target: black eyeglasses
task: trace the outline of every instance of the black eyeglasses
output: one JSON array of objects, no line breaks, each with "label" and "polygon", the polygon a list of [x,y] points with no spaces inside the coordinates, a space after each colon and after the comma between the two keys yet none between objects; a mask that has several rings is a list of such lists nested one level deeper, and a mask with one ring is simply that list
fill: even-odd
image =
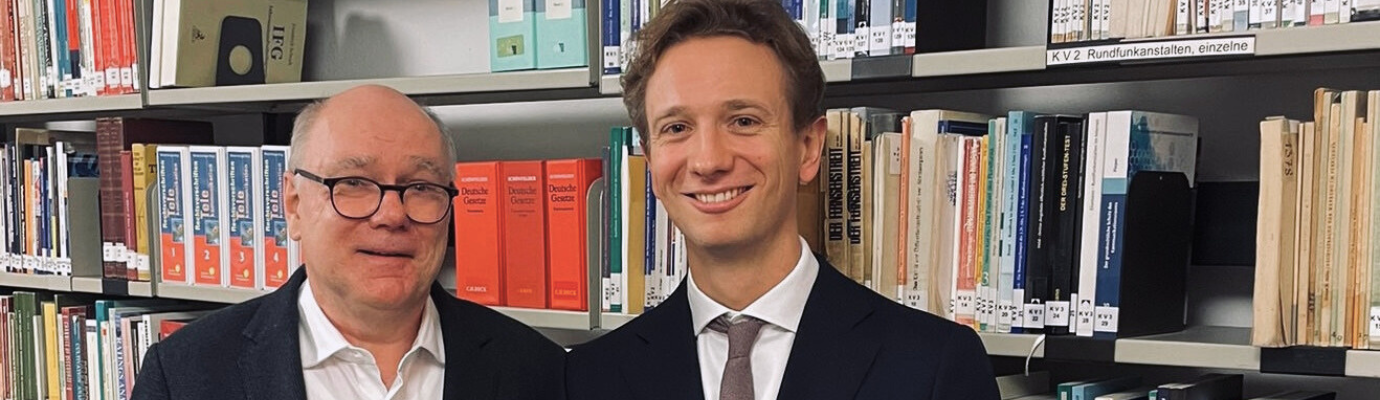
[{"label": "black eyeglasses", "polygon": [[324,185],[330,190],[332,206],[338,214],[349,219],[365,219],[371,217],[379,210],[384,194],[388,191],[397,191],[409,219],[420,224],[435,224],[446,218],[452,206],[451,200],[458,195],[458,190],[452,187],[429,183],[412,183],[404,185],[384,185],[368,178],[354,176],[330,178],[324,178],[300,169],[295,169],[293,173]]}]

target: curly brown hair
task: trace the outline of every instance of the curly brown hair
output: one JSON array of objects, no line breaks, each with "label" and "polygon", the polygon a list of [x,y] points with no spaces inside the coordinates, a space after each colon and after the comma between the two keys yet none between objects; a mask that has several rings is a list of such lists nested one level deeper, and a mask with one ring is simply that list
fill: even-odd
[{"label": "curly brown hair", "polygon": [[822,102],[825,80],[810,39],[804,31],[786,12],[779,1],[765,0],[677,0],[663,7],[660,13],[637,33],[638,49],[621,79],[624,92],[623,101],[643,143],[647,143],[648,124],[645,107],[646,84],[660,57],[667,49],[688,39],[719,36],[733,36],[770,47],[783,68],[785,95],[791,109],[792,129],[798,133],[823,115]]}]

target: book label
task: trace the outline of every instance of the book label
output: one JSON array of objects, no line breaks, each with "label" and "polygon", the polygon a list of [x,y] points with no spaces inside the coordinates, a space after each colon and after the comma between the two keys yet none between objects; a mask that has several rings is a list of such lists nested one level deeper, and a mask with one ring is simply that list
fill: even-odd
[{"label": "book label", "polygon": [[498,10],[497,15],[499,24],[505,23],[522,22],[524,17],[523,0],[500,0],[497,2]]},{"label": "book label", "polygon": [[975,296],[975,292],[970,290],[960,290],[956,292],[956,313],[959,315],[965,315],[972,316],[976,314]]},{"label": "book label", "polygon": [[1026,312],[1026,305],[1015,302],[1024,301],[1024,289],[1014,289],[1012,299],[1014,299],[1011,306],[1012,310],[1011,326],[1014,328],[1025,328]]},{"label": "book label", "polygon": [[1373,338],[1380,337],[1380,307],[1371,307],[1369,322],[1369,335]]},{"label": "book label", "polygon": [[1255,36],[1202,39],[1175,39],[1088,46],[1058,48],[1047,50],[1047,66],[1101,63],[1114,63],[1128,61],[1162,60],[1251,55],[1255,54]]},{"label": "book label", "polygon": [[906,33],[906,22],[897,21],[892,23],[891,32],[892,47],[905,47],[906,45],[905,37]]},{"label": "book label", "polygon": [[1069,324],[1070,309],[1069,302],[1065,301],[1050,301],[1046,303],[1046,320],[1045,324],[1048,326],[1063,327],[1067,327]]},{"label": "book label", "polygon": [[612,69],[621,68],[620,59],[620,50],[619,46],[603,46],[603,68],[608,69]]},{"label": "book label", "polygon": [[1095,316],[1095,321],[1094,332],[1100,332],[1113,333],[1117,332],[1119,309],[1118,307],[1096,307]]},{"label": "book label", "polygon": [[1026,304],[1024,307],[1024,321],[1022,325],[1023,328],[1042,329],[1045,327],[1045,319],[1044,317],[1046,308],[1044,304]]},{"label": "book label", "polygon": [[547,20],[556,20],[569,19],[573,16],[572,9],[572,0],[544,0],[546,5],[545,10],[545,16]]}]

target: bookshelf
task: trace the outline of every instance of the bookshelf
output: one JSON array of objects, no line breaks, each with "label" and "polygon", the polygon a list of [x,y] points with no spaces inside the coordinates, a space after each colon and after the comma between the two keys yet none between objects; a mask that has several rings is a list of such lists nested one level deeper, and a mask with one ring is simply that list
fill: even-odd
[{"label": "bookshelf", "polygon": [[[1380,22],[1256,31],[1245,34],[1255,39],[1255,54],[1248,56],[1121,65],[1047,66],[1044,18],[1046,4],[1024,0],[988,0],[992,20],[1013,26],[989,28],[989,48],[913,55],[903,61],[867,59],[820,62],[830,86],[826,103],[857,105],[878,105],[901,109],[937,107],[996,111],[1032,104],[1048,104],[1053,112],[1069,102],[1068,109],[1156,108],[1194,96],[1190,108],[1212,105],[1221,99],[1179,93],[1150,90],[1157,84],[1201,83],[1238,88],[1236,92],[1304,99],[1296,88],[1246,87],[1254,77],[1274,77],[1295,72],[1323,76],[1333,70],[1380,67]],[[402,49],[370,49],[346,40],[361,34],[337,29],[320,42],[309,37],[308,68],[301,83],[225,87],[146,90],[142,94],[8,103],[0,104],[0,119],[54,121],[94,114],[119,115],[124,112],[156,110],[172,116],[266,111],[287,113],[300,104],[329,96],[361,83],[391,86],[413,97],[440,98],[432,105],[472,103],[486,106],[514,102],[548,98],[600,100],[597,111],[620,114],[622,103],[610,99],[623,93],[617,76],[600,76],[600,63],[592,59],[590,68],[489,73],[472,71],[487,59],[465,60],[465,51],[482,52],[471,44],[432,49],[443,38],[471,36],[486,29],[474,4],[463,5],[464,11],[440,13],[426,12],[446,2],[383,6],[367,2],[329,1],[313,3],[310,19],[316,23],[348,25],[342,17],[357,13],[379,16],[378,26],[364,28],[363,34],[392,29],[395,43],[382,39],[368,44],[398,45]],[[1117,340],[1106,364],[1262,371],[1262,349],[1249,345],[1249,328],[1211,325],[1198,323],[1183,332]],[[234,304],[263,295],[261,291],[145,282],[117,284],[97,278],[0,274],[0,286],[6,287],[163,298]],[[495,307],[498,311],[533,327],[596,334],[628,324],[634,315]],[[1253,152],[1251,133],[1235,120],[1203,115],[1204,131],[1205,153],[1224,154],[1222,142],[1231,142],[1243,153]],[[1036,347],[1037,335],[980,333],[990,356],[1022,359],[1035,347],[1034,357],[1055,360],[1068,358],[1049,351],[1047,344]],[[469,153],[485,156],[527,146],[483,128],[466,130],[461,145]],[[1202,168],[1214,180],[1251,180],[1252,156],[1242,156],[1225,161],[1209,160]],[[1345,377],[1380,378],[1380,351],[1345,351]],[[1249,114],[1253,120],[1285,109],[1247,104],[1222,113]],[[522,123],[566,124],[563,117],[523,110]],[[909,73],[882,75],[871,73],[879,62],[891,67],[909,62]],[[566,145],[579,140],[551,133],[542,147],[588,148]],[[1320,77],[1305,81],[1356,88],[1352,81]],[[376,52],[375,56],[354,65],[351,50]],[[443,32],[430,41],[404,41],[430,31]],[[1052,91],[1035,101],[1027,96],[1033,88]],[[415,25],[401,22],[412,17],[428,17]],[[607,137],[607,126],[587,135]],[[446,119],[467,128],[468,119]],[[1380,82],[1371,79],[1365,88],[1380,88]],[[1239,317],[1244,311],[1224,312]],[[453,14],[464,14],[458,23]]]}]

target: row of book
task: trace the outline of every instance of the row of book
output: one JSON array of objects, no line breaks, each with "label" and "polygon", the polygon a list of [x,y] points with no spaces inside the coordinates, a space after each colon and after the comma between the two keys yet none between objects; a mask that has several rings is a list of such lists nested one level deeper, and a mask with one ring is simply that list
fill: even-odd
[{"label": "row of book", "polygon": [[490,69],[494,72],[502,71],[583,67],[588,66],[588,37],[587,2],[583,0],[488,0],[489,48]]},{"label": "row of book", "polygon": [[574,310],[589,310],[588,266],[598,264],[598,248],[590,249],[590,243],[601,243],[598,229],[590,231],[590,225],[600,222],[599,212],[590,213],[589,206],[599,206],[604,164],[598,159],[465,162],[456,164],[455,185],[461,194],[454,199],[457,296],[485,305]]},{"label": "row of book", "polygon": [[0,100],[5,101],[59,98],[133,93],[139,89],[133,0],[0,0]]},{"label": "row of book", "polygon": [[[820,60],[850,59],[916,53],[917,39],[930,41],[934,38],[917,37],[917,15],[937,10],[920,10],[919,0],[897,0],[893,1],[875,0],[797,0],[781,2],[786,10],[809,36]],[[635,38],[641,27],[659,13],[662,2],[653,0],[621,0],[603,2],[602,19],[603,70],[606,75],[617,75],[626,68],[637,45]],[[973,19],[974,15],[951,15],[945,18],[965,23]],[[936,9],[950,6],[934,5]]]},{"label": "row of book", "polygon": [[96,160],[94,135],[83,132],[56,132],[34,129],[18,128],[15,133],[15,142],[4,144],[4,152],[0,156],[0,182],[6,189],[6,196],[2,199],[5,218],[0,221],[6,236],[3,244],[4,252],[0,259],[7,273],[71,274],[70,216],[67,210],[66,193],[68,177],[95,177],[99,173]]},{"label": "row of book", "polygon": [[158,213],[161,282],[202,286],[271,290],[283,285],[301,262],[297,243],[288,238],[282,193],[289,152],[288,146],[204,146],[144,145],[155,161],[157,205],[149,211]]},{"label": "row of book", "polygon": [[[822,177],[800,190],[800,222],[805,239],[846,275],[894,300],[988,332],[1036,332],[1116,337],[1128,303],[1150,300],[1144,290],[1126,294],[1127,282],[1148,268],[1164,271],[1187,268],[1186,245],[1177,259],[1155,260],[1169,265],[1147,265],[1146,259],[1131,254],[1168,237],[1188,237],[1189,222],[1169,228],[1145,225],[1138,217],[1164,210],[1140,197],[1186,196],[1195,176],[1198,128],[1194,117],[1137,111],[1096,112],[1085,115],[1044,114],[1016,110],[1002,117],[947,110],[921,110],[907,113],[867,107],[829,110]],[[1177,322],[1150,328],[1170,331],[1183,328],[1181,312]],[[1178,176],[1163,188],[1155,186],[1166,176]],[[1183,204],[1171,211],[1184,214],[1189,205]],[[1159,247],[1160,254],[1176,254],[1167,247]]]},{"label": "row of book", "polygon": [[169,87],[196,87],[297,82],[301,80],[306,30],[307,0],[246,0],[211,2],[183,0],[159,0],[153,2],[149,50],[150,54],[149,87],[154,89]]},{"label": "row of book", "polygon": [[[1158,385],[1143,385],[1143,379],[1136,376],[1118,377],[1064,382],[1053,385],[1054,391],[1048,391],[1050,381],[1048,373],[1038,372],[1025,375],[1003,376],[997,379],[1003,399],[1030,400],[1064,400],[1073,399],[1096,400],[1177,400],[1182,399],[1205,400],[1243,400],[1243,376],[1238,374],[1208,374],[1183,382],[1166,383]],[[1335,392],[1293,390],[1260,397],[1250,397],[1255,400],[1334,400],[1336,396]]]},{"label": "row of book", "polygon": [[1137,39],[1215,33],[1238,33],[1256,30],[1380,20],[1380,1],[1372,0],[1051,0],[1050,27],[1050,43],[1060,43],[1114,39]]},{"label": "row of book", "polygon": [[26,400],[56,399],[71,400],[94,399],[128,399],[132,397],[133,384],[142,364],[142,359],[149,347],[193,319],[205,315],[207,311],[190,306],[155,300],[120,301],[97,299],[82,295],[21,292],[0,296],[0,372],[0,395],[7,399]]},{"label": "row of book", "polygon": [[1254,304],[1253,344],[1264,347],[1305,346],[1344,347],[1359,349],[1380,349],[1376,335],[1380,335],[1380,245],[1376,241],[1380,236],[1380,196],[1375,195],[1380,183],[1380,114],[1380,91],[1336,90],[1322,87],[1314,92],[1313,121],[1296,121],[1279,115],[1260,122],[1261,148],[1259,209],[1256,244],[1256,274]]}]

